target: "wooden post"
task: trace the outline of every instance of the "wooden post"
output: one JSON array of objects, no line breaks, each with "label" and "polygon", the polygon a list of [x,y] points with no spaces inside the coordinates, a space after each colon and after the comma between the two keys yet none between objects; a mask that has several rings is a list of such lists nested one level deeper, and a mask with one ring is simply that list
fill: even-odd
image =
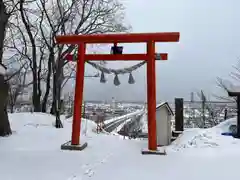
[{"label": "wooden post", "polygon": [[240,138],[240,95],[238,95],[237,98],[237,138]]},{"label": "wooden post", "polygon": [[228,113],[227,106],[224,110],[224,120],[228,119],[227,118]]},{"label": "wooden post", "polygon": [[175,130],[178,131],[183,131],[184,129],[184,123],[183,108],[183,98],[175,98]]},{"label": "wooden post", "polygon": [[228,95],[231,97],[237,97],[237,134],[233,137],[240,138],[240,92],[238,91],[234,91],[235,90],[231,91],[228,91]]}]

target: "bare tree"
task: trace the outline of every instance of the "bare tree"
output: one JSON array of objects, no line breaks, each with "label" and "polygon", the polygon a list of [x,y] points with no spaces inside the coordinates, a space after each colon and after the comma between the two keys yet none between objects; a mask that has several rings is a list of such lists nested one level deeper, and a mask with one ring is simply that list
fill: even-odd
[{"label": "bare tree", "polygon": [[0,112],[0,136],[6,136],[11,134],[12,133],[11,130],[9,120],[8,121],[7,104],[8,94],[9,86],[8,82],[5,79],[5,74],[3,70],[4,67],[1,63],[0,68],[1,68],[0,79]]},{"label": "bare tree", "polygon": [[[46,78],[46,74],[48,73],[48,65],[46,65],[48,51],[45,44],[40,35],[39,26],[41,26],[41,22],[43,17],[39,16],[40,13],[36,7],[32,6],[37,1],[19,1],[18,12],[15,17],[15,22],[10,24],[11,27],[9,31],[11,41],[9,44],[8,49],[16,50],[14,51],[18,56],[22,57],[27,60],[31,71],[31,76],[32,80],[30,84],[31,84],[32,88],[32,101],[35,113],[42,111],[41,103],[42,99],[43,90],[42,86],[42,80]],[[30,5],[33,8],[29,9]]]},{"label": "bare tree", "polygon": [[[33,85],[33,93],[32,97],[34,109],[35,112],[40,112],[41,110],[41,91],[38,74],[39,76],[38,65],[38,61],[37,54],[39,49],[40,52],[41,48],[41,46],[38,50],[38,45],[36,41],[36,40],[38,36],[38,26],[37,28],[38,19],[34,19],[36,23],[31,22],[30,17],[35,15],[36,17],[36,11],[33,9],[25,8],[24,5],[31,6],[30,2],[26,2],[25,0],[20,0],[20,6],[19,8],[21,19],[24,25],[27,35],[27,37],[25,36],[24,38],[28,38],[29,42],[28,47],[26,45],[25,48],[28,48],[31,54],[29,58],[30,63],[30,67],[32,71]],[[40,57],[40,61],[42,60]],[[26,40],[25,43],[27,43]]]},{"label": "bare tree", "polygon": [[[220,115],[223,111],[227,104],[222,104],[220,107],[219,105],[217,106],[209,101],[206,96],[206,95],[202,89],[199,93],[197,93],[198,96],[201,100],[201,112],[202,110],[201,116],[202,114],[201,122],[198,123],[198,126],[202,128],[204,128],[208,126],[212,126],[210,127],[217,125],[219,123],[219,119]],[[209,115],[207,116],[206,117],[206,112]]]},{"label": "bare tree", "polygon": [[7,71],[6,65],[5,67],[1,62],[0,64],[0,118],[0,136],[6,136],[11,134],[12,133],[10,125],[8,118],[7,108],[9,93],[9,80],[10,80],[15,77],[15,75],[19,73],[19,72],[22,68],[22,67],[17,71],[8,75],[6,71]]},{"label": "bare tree", "polygon": [[24,94],[27,93],[25,90],[31,83],[27,83],[27,75],[29,71],[28,72],[28,68],[23,68],[23,70],[18,73],[12,78],[9,81],[10,88],[9,93],[9,100],[8,104],[10,108],[10,112],[12,113],[14,112],[14,108],[17,102],[19,96]]},{"label": "bare tree", "polygon": [[18,4],[13,0],[0,0],[0,65],[2,70],[0,74],[0,122],[0,136],[6,136],[12,134],[10,124],[8,118],[7,109],[7,105],[8,93],[9,85],[7,81],[5,79],[5,73],[4,71],[5,67],[3,64],[3,54],[4,50],[5,38],[7,27],[11,14],[14,12],[16,4]]},{"label": "bare tree", "polygon": [[57,51],[56,55],[51,58],[52,65],[53,71],[53,93],[52,114],[55,114],[60,101],[62,85],[64,80],[66,76],[64,73],[64,68],[67,63],[64,57],[65,54],[70,53],[74,50],[75,46],[67,46],[57,45],[55,41],[56,35],[75,34],[94,34],[99,33],[127,31],[128,29],[121,20],[116,18],[123,18],[122,14],[123,6],[118,1],[114,0],[90,0],[72,1],[70,4],[69,1],[62,1],[58,0],[54,1],[53,5],[55,10],[50,13],[46,5],[47,0],[40,0],[41,4],[38,9],[42,9],[42,14],[47,20],[46,24],[51,33],[51,37],[48,37],[49,32],[41,28],[42,35],[46,41],[46,44],[48,44],[49,50],[53,52],[53,48]]},{"label": "bare tree", "polygon": [[[80,0],[76,1],[60,0],[38,0],[30,1],[20,0],[17,10],[14,23],[11,24],[10,35],[11,33],[11,44],[10,49],[15,49],[15,52],[28,60],[31,71],[32,84],[32,89],[33,93],[32,100],[35,112],[38,111],[46,112],[50,95],[52,98],[52,104],[51,113],[56,115],[58,113],[61,102],[61,93],[62,89],[69,79],[74,77],[74,71],[68,69],[74,69],[66,62],[65,55],[72,52],[76,47],[75,46],[61,45],[56,44],[55,38],[57,35],[74,34],[95,34],[113,32],[121,32],[126,31],[130,28],[124,24],[124,9],[122,4],[117,0]],[[60,121],[55,126],[61,126]]]},{"label": "bare tree", "polygon": [[18,3],[13,0],[0,0],[0,62],[2,63],[3,54],[4,48],[5,37],[8,23],[12,14],[15,10],[15,8],[17,4]]},{"label": "bare tree", "polygon": [[[236,98],[232,97],[229,97],[227,93],[228,93],[229,89],[232,89],[230,88],[234,85],[233,84],[231,81],[222,79],[223,78],[217,77],[217,86],[223,90],[225,94],[225,95],[222,96],[216,95],[213,96],[216,97],[218,99],[231,102],[236,102]],[[231,72],[231,77],[235,77],[232,74]]]},{"label": "bare tree", "polygon": [[198,126],[198,127],[203,128],[205,127],[206,123],[206,105],[207,107],[206,103],[206,99],[207,100],[204,92],[203,91],[202,89],[201,91],[196,93],[199,98],[201,101],[201,109],[200,107],[201,111],[201,116],[196,123]]},{"label": "bare tree", "polygon": [[240,59],[238,59],[238,64],[233,66],[233,70],[234,71],[230,72],[230,76],[231,80],[227,80],[219,77],[217,77],[217,83],[218,87],[219,87],[224,91],[226,95],[222,96],[219,96],[215,95],[215,97],[217,97],[219,99],[227,101],[236,102],[236,98],[232,97],[229,97],[227,94],[230,88],[231,89],[234,85],[234,84],[238,85],[240,81]]},{"label": "bare tree", "polygon": [[[127,31],[128,27],[124,25],[123,18],[123,5],[116,0],[81,0],[77,1],[57,0],[40,0],[31,2],[37,8],[29,10],[29,1],[27,5],[23,0],[20,3],[20,9],[21,18],[27,33],[27,37],[31,52],[30,51],[30,56],[33,80],[33,104],[35,108],[35,111],[46,111],[46,107],[50,93],[52,93],[52,114],[56,114],[59,109],[60,105],[61,92],[63,85],[71,74],[66,74],[66,66],[67,62],[65,59],[65,55],[72,52],[75,48],[75,46],[65,46],[56,44],[55,38],[57,35],[72,34],[90,34]],[[44,96],[42,93],[41,83],[37,83],[39,78],[39,74],[36,70],[41,71],[43,62],[46,62],[45,91]],[[38,44],[45,44],[42,54],[46,54],[45,59],[38,59],[37,54]],[[37,18],[30,19],[32,13],[37,14]],[[43,96],[41,107],[40,104],[41,96]]]}]

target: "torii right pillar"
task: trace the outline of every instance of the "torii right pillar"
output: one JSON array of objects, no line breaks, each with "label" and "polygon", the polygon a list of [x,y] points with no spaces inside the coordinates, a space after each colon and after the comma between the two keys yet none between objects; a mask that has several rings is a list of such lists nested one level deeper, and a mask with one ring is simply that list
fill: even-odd
[{"label": "torii right pillar", "polygon": [[148,41],[147,44],[147,92],[147,98],[148,104],[147,108],[148,112],[148,149],[146,150],[142,150],[142,154],[151,154],[166,155],[166,154],[165,150],[161,151],[157,149],[157,136],[156,131],[157,127],[156,122],[156,73],[155,54],[155,42],[153,41]]},{"label": "torii right pillar", "polygon": [[[155,56],[154,58],[155,50],[155,42],[149,41],[151,42],[147,42],[147,54],[148,58],[147,63],[147,101],[152,103],[148,103],[148,136],[149,140],[148,149],[151,150],[157,150],[157,144],[156,125],[156,77]],[[155,129],[150,129],[153,128]]]},{"label": "torii right pillar", "polygon": [[166,155],[166,151],[158,151],[157,146],[157,136],[156,132],[157,128],[156,123],[156,73],[155,54],[155,42],[153,41],[148,41],[147,44],[147,92],[147,101],[148,103],[147,108],[148,114],[147,112],[148,118],[148,149],[144,150],[142,150],[142,154],[149,154]]}]

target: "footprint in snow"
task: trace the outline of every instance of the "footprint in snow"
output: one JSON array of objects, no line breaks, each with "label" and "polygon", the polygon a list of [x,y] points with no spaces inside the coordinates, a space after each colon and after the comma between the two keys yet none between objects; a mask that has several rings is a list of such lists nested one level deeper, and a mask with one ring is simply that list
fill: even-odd
[{"label": "footprint in snow", "polygon": [[84,175],[88,175],[86,176],[91,177],[94,175],[93,166],[92,167],[88,164],[85,164],[80,167],[84,170]]},{"label": "footprint in snow", "polygon": [[84,174],[88,176],[88,177],[92,177],[94,175],[94,171],[90,168],[86,170]]},{"label": "footprint in snow", "polygon": [[66,180],[82,180],[82,178],[75,175],[72,176]]},{"label": "footprint in snow", "polygon": [[89,177],[95,176],[93,175],[95,174],[94,169],[95,169],[100,165],[106,162],[108,159],[112,154],[108,154],[106,157],[92,164],[85,164],[80,167],[84,170],[84,175],[85,175]]}]

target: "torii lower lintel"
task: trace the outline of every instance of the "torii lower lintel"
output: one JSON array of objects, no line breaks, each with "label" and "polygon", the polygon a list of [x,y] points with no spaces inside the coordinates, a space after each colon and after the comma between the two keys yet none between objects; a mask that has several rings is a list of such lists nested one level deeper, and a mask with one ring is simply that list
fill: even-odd
[{"label": "torii lower lintel", "polygon": [[[120,54],[115,55],[111,54],[86,54],[84,60],[87,61],[92,61],[90,60],[99,61],[103,61],[101,60],[110,61],[118,61],[116,60],[123,61],[133,61],[148,60],[148,58],[147,54]],[[155,54],[155,60],[167,60],[168,58],[168,54],[166,53],[161,53],[159,54]],[[74,55],[70,54],[68,54],[64,57],[69,61],[73,61],[75,60]]]},{"label": "torii lower lintel", "polygon": [[[75,99],[73,121],[72,132],[72,136],[71,145],[79,145],[80,133],[81,122],[82,106],[83,95],[84,75],[84,66],[85,62],[89,57],[89,60],[115,60],[119,60],[125,56],[124,60],[137,60],[137,58],[141,58],[138,60],[146,60],[147,64],[147,98],[148,108],[147,106],[148,114],[148,149],[152,151],[157,151],[156,130],[156,73],[155,60],[156,56],[155,49],[155,42],[178,42],[179,40],[180,33],[176,32],[168,33],[156,33],[122,34],[109,34],[87,35],[80,35],[58,36],[56,37],[57,43],[62,44],[78,44],[77,65],[76,81],[75,90]],[[141,42],[145,42],[147,46],[147,54],[131,54],[128,58],[126,54],[120,55],[105,55],[99,54],[89,55],[85,53],[86,44],[91,43],[138,43]]]}]

